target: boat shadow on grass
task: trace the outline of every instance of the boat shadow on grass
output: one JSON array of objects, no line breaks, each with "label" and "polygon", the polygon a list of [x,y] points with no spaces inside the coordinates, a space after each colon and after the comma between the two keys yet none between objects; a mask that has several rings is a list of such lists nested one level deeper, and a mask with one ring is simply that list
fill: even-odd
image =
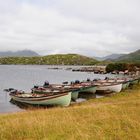
[{"label": "boat shadow on grass", "polygon": [[96,94],[95,93],[93,94],[94,93],[84,92],[79,92],[78,98],[82,98],[87,100],[96,98]]},{"label": "boat shadow on grass", "polygon": [[46,105],[48,106],[44,105],[33,105],[29,104],[16,101],[12,99],[11,98],[10,103],[15,105],[19,107],[21,109],[28,110],[41,109],[49,109],[55,107],[59,107],[56,105]]},{"label": "boat shadow on grass", "polygon": [[[79,94],[78,98],[74,101],[72,99],[70,106],[73,105],[83,102],[87,101],[91,99],[101,98],[106,97],[110,97],[114,95],[114,92],[110,92],[101,94],[95,94],[87,92],[83,92]],[[60,107],[57,105],[34,105],[26,103],[19,102],[12,99],[11,98],[10,103],[11,103],[17,106],[21,109],[28,110],[44,109],[51,109],[56,107]]]},{"label": "boat shadow on grass", "polygon": [[[12,99],[10,101],[11,104],[15,105],[21,109],[28,110],[44,109],[50,109],[58,107],[61,107],[57,105],[35,105],[19,102]],[[91,95],[85,94],[87,95],[81,96],[78,98],[76,99],[78,100],[72,101],[74,100],[71,101],[70,106],[72,106],[72,105],[87,101],[90,99],[92,99],[96,98],[96,95]]]}]

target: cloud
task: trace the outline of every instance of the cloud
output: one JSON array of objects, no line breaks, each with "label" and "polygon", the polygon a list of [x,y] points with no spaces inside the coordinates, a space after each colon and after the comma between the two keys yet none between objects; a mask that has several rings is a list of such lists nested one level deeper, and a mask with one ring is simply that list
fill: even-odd
[{"label": "cloud", "polygon": [[4,1],[0,0],[0,51],[13,50],[31,49],[39,52],[39,53],[44,55],[58,53],[78,53],[86,55],[95,56],[103,56],[112,53],[127,53],[134,50],[139,49],[139,45],[140,27],[139,28],[140,20],[138,14],[140,11],[139,7],[140,2],[137,0],[116,0],[97,0],[75,0],[77,1],[71,0],[50,0],[52,1],[46,0],[13,0],[11,3],[11,0],[6,0]]}]

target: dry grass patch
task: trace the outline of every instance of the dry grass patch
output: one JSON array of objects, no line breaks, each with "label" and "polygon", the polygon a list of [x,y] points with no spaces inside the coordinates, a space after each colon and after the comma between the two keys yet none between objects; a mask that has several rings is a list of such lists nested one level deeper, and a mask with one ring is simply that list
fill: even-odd
[{"label": "dry grass patch", "polygon": [[20,113],[0,115],[0,139],[3,140],[45,140],[113,140],[126,140],[131,139],[138,140],[140,137],[140,87],[138,86],[132,90],[128,90],[119,94],[113,96],[100,99],[92,99],[86,102],[66,108],[43,109],[34,111],[29,111]]}]

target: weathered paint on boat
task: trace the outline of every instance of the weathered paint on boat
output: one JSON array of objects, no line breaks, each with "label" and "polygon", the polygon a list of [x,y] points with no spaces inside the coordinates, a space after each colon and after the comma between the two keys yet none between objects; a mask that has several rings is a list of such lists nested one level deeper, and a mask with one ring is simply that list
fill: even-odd
[{"label": "weathered paint on boat", "polygon": [[38,94],[42,94],[49,93],[44,91],[38,90],[34,90],[34,93]]},{"label": "weathered paint on boat", "polygon": [[69,106],[69,105],[71,101],[71,92],[66,92],[68,93],[64,93],[55,95],[48,96],[38,97],[20,97],[10,94],[11,98],[16,101],[24,103],[26,103],[34,105],[54,105],[65,106]]}]

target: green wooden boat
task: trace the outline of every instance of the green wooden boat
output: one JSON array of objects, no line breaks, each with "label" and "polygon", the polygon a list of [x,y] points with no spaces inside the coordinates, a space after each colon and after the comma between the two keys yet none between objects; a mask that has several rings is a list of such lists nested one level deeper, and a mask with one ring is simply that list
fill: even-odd
[{"label": "green wooden boat", "polygon": [[63,85],[63,87],[62,88],[66,90],[70,90],[71,92],[71,99],[74,101],[76,101],[77,97],[78,99],[79,92],[81,88],[80,86],[68,85]]},{"label": "green wooden boat", "polygon": [[122,90],[124,90],[128,88],[129,86],[129,81],[124,81],[126,82],[122,82]]},{"label": "green wooden boat", "polygon": [[76,91],[72,91],[71,94],[71,99],[75,101],[76,101],[77,97],[78,99],[79,91],[81,90],[74,90]]},{"label": "green wooden boat", "polygon": [[96,91],[97,86],[93,85],[89,86],[82,87],[80,90],[80,93],[90,93],[94,94]]},{"label": "green wooden boat", "polygon": [[127,85],[126,88],[129,88],[130,83],[131,82],[127,81]]},{"label": "green wooden boat", "polygon": [[133,82],[134,84],[138,84],[139,80],[137,79],[136,78]]},{"label": "green wooden boat", "polygon": [[9,94],[13,100],[17,101],[18,102],[30,104],[35,105],[52,105],[65,106],[69,106],[69,105],[71,101],[71,92],[67,91],[61,92],[59,91],[54,93],[44,94],[27,93],[22,93],[15,91],[17,92],[11,93]]},{"label": "green wooden boat", "polygon": [[122,90],[125,90],[127,87],[127,83],[125,81],[122,85]]},{"label": "green wooden boat", "polygon": [[132,79],[134,80],[130,80],[130,84],[131,84],[133,85],[138,84],[139,80],[137,79]]},{"label": "green wooden boat", "polygon": [[59,85],[53,84],[55,85],[51,85],[47,87],[40,86],[33,88],[32,87],[32,92],[38,94],[47,94],[52,91],[54,90],[58,90],[56,89],[61,90],[59,89],[63,90],[67,90],[71,91],[71,99],[75,101],[78,97],[79,92],[80,88],[81,87],[75,87],[71,85]]},{"label": "green wooden boat", "polygon": [[93,86],[87,86],[83,87],[80,89],[78,97],[81,98],[86,98],[87,99],[94,98],[97,96],[95,94],[97,86],[91,85]]}]

